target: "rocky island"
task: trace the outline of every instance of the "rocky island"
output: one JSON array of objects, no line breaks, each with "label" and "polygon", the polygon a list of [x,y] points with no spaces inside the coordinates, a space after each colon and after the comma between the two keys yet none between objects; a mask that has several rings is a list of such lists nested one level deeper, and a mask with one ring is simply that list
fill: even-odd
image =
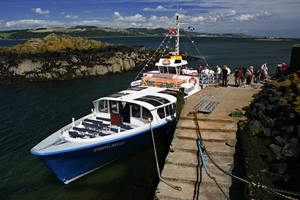
[{"label": "rocky island", "polygon": [[73,37],[64,35],[60,36],[55,34],[51,34],[43,38],[31,39],[23,44],[16,45],[12,47],[0,47],[0,84],[10,84],[14,83],[38,81],[57,80],[68,80],[76,78],[80,78],[93,76],[104,75],[110,73],[116,73],[134,69],[141,65],[149,56],[144,48],[132,48],[120,45],[114,45],[94,40],[90,40],[84,37]]}]

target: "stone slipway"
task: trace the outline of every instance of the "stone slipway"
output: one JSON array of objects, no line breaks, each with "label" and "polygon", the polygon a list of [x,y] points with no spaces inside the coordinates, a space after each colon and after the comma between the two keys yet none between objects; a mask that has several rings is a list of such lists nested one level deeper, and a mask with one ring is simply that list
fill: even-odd
[{"label": "stone slipway", "polygon": [[[204,169],[198,167],[199,163],[198,159],[196,138],[197,139],[196,127],[193,114],[188,113],[195,111],[200,101],[214,101],[219,103],[210,114],[197,113],[197,117],[202,139],[210,155],[215,162],[226,171],[232,173],[235,166],[233,158],[237,155],[235,146],[237,141],[237,121],[242,118],[229,116],[233,110],[237,108],[241,109],[251,103],[254,94],[259,92],[259,87],[250,87],[240,88],[229,86],[227,88],[223,87],[209,86],[189,98],[184,105],[179,121],[177,125],[170,151],[166,159],[166,163],[161,175],[163,179],[174,185],[182,188],[182,192],[173,189],[162,181],[158,185],[155,196],[156,199],[167,200],[209,199],[226,199],[213,180],[209,178]],[[215,167],[205,154],[205,160],[211,175],[215,177],[218,183],[225,193],[231,199],[243,199],[243,185],[238,181],[234,180],[229,176],[225,174]]]}]

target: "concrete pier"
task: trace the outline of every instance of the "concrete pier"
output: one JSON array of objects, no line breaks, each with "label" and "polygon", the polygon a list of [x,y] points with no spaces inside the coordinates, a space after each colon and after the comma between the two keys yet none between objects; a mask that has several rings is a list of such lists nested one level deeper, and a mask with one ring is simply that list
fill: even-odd
[{"label": "concrete pier", "polygon": [[[160,182],[156,190],[155,199],[168,200],[174,199],[178,200],[199,199],[204,200],[219,199],[226,199],[213,180],[206,173],[204,167],[200,168],[201,161],[198,155],[196,126],[194,120],[194,115],[189,113],[195,111],[200,101],[214,101],[219,103],[210,114],[197,113],[197,117],[203,141],[207,150],[214,161],[227,172],[232,173],[235,166],[234,161],[234,156],[236,156],[237,128],[237,124],[238,120],[244,117],[230,117],[231,111],[237,108],[241,109],[245,106],[249,105],[253,98],[254,94],[259,92],[259,86],[251,86],[243,88],[239,88],[231,86],[223,87],[209,86],[189,98],[184,105],[179,121],[177,125],[170,151],[166,159],[166,163],[162,172],[163,179],[175,186],[183,188],[180,192],[172,188],[163,182]],[[205,154],[205,162],[210,173],[216,180],[226,195],[231,199],[242,199],[243,192],[241,183],[233,179],[216,168]],[[230,79],[230,84],[234,81]]]}]

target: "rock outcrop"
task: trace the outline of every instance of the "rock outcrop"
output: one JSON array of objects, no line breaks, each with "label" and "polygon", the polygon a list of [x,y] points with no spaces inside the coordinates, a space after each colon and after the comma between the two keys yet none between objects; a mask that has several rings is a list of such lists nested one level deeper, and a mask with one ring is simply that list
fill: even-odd
[{"label": "rock outcrop", "polygon": [[300,70],[300,44],[295,44],[297,45],[294,45],[292,49],[290,61],[290,65],[285,72],[284,75],[288,75],[289,74],[297,71]]},{"label": "rock outcrop", "polygon": [[116,73],[134,69],[141,65],[149,56],[145,50],[141,48],[132,48],[119,45],[114,45],[80,37],[58,36],[52,34],[42,39],[32,39],[23,44],[18,45],[8,48],[4,48],[0,49],[0,84],[9,84],[18,82],[31,81],[60,80],[65,80],[85,77],[102,75],[110,73]]},{"label": "rock outcrop", "polygon": [[[300,96],[300,73],[299,71],[290,75],[283,81],[271,81],[266,83],[264,88],[255,98],[249,107],[246,112],[247,120],[240,122],[240,128],[241,132],[240,136],[243,148],[244,161],[245,165],[245,178],[250,181],[264,185],[270,188],[279,188],[283,190],[288,190],[300,192],[299,186],[300,182],[300,174],[299,170],[300,166]],[[249,199],[273,199],[269,193],[260,189],[252,187],[248,187]]]}]

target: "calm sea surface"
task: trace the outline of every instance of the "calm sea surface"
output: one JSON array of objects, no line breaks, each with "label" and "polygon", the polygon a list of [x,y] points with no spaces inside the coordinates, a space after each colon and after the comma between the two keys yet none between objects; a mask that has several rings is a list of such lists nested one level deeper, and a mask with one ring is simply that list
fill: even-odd
[{"label": "calm sea surface", "polygon": [[[126,73],[71,81],[30,83],[20,85],[0,86],[0,180],[0,199],[43,199],[47,200],[66,199],[152,199],[157,182],[157,177],[152,146],[146,149],[126,158],[113,163],[86,176],[68,185],[64,185],[53,175],[47,169],[41,162],[30,154],[30,149],[43,139],[66,124],[70,122],[72,117],[78,118],[89,113],[92,106],[92,101],[99,97],[125,89],[139,72],[128,72]],[[276,62],[281,61],[289,63],[292,46],[300,42],[300,40],[284,41],[279,42],[269,41],[258,41],[251,39],[213,38],[193,38],[195,44],[185,44],[185,39],[181,39],[182,50],[192,50],[192,55],[199,56],[199,51],[203,54],[210,66],[228,64],[231,68],[238,67],[246,67],[251,65],[258,67],[267,62],[271,72],[275,72]],[[136,46],[143,45],[148,48],[157,48],[161,42],[163,38],[146,38],[128,37],[126,38],[101,38],[100,40],[112,43],[120,43],[130,46]],[[0,46],[10,46],[17,43],[21,43],[25,41],[0,41]],[[162,160],[165,155],[166,147],[158,146]],[[196,67],[204,62],[192,63]],[[199,49],[194,51],[194,45]]]}]

